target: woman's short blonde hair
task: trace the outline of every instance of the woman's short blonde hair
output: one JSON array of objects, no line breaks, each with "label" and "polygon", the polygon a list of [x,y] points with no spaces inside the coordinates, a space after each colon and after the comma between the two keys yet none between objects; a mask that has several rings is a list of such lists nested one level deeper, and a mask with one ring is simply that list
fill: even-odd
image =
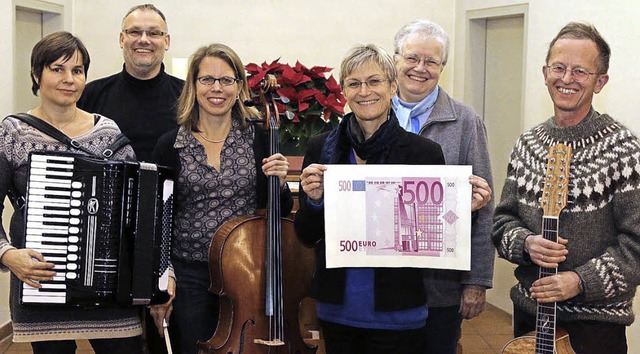
[{"label": "woman's short blonde hair", "polygon": [[344,80],[357,68],[368,62],[377,63],[391,84],[397,80],[397,74],[394,60],[384,49],[374,44],[369,44],[367,45],[360,45],[356,46],[349,51],[346,57],[342,60],[340,74],[340,83],[344,88]]}]

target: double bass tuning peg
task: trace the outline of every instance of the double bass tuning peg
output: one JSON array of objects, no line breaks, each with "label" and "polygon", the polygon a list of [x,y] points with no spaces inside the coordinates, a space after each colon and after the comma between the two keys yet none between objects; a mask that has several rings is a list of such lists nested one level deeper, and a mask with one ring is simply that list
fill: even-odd
[{"label": "double bass tuning peg", "polygon": [[264,119],[249,117],[250,118],[245,118],[245,121],[249,123],[265,123],[265,121]]},{"label": "double bass tuning peg", "polygon": [[250,99],[249,100],[245,100],[242,102],[244,106],[249,107],[255,107],[260,105],[260,103],[258,103]]},{"label": "double bass tuning peg", "polygon": [[279,114],[283,115],[287,120],[291,121],[295,118],[295,114],[289,111],[286,111]]}]

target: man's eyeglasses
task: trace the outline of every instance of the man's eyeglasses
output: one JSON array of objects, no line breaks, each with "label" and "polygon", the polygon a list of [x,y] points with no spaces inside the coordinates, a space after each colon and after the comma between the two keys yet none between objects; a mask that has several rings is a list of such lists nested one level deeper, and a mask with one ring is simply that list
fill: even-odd
[{"label": "man's eyeglasses", "polygon": [[[564,77],[567,70],[565,66],[558,64],[552,65],[546,65],[548,72],[552,77],[560,79]],[[590,75],[599,74],[596,72],[589,72],[582,68],[576,68],[571,70],[573,78],[576,82],[583,82],[587,80]]]},{"label": "man's eyeglasses", "polygon": [[203,85],[210,86],[215,84],[216,81],[219,81],[220,85],[225,86],[230,86],[242,80],[231,77],[226,76],[218,78],[217,78],[210,76],[203,76],[196,79]]},{"label": "man's eyeglasses", "polygon": [[131,38],[139,38],[143,36],[146,32],[147,37],[154,39],[158,39],[162,37],[168,33],[158,30],[152,30],[132,29],[124,29],[123,32],[124,33]]},{"label": "man's eyeglasses", "polygon": [[397,54],[399,55],[409,64],[413,66],[417,66],[421,62],[423,62],[424,66],[434,69],[439,68],[441,64],[441,62],[433,58],[421,58],[416,55],[411,54],[409,55],[403,55]]},{"label": "man's eyeglasses", "polygon": [[351,90],[359,90],[363,84],[370,88],[370,89],[378,87],[384,82],[389,80],[385,79],[377,79],[373,78],[375,79],[370,79],[362,82],[360,81],[351,81],[345,84],[346,88],[350,89]]}]

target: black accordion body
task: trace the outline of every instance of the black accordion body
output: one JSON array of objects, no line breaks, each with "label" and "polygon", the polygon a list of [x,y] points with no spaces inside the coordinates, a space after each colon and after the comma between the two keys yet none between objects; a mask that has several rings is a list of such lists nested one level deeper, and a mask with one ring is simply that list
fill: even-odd
[{"label": "black accordion body", "polygon": [[25,210],[25,247],[41,252],[47,261],[55,264],[56,277],[52,281],[40,282],[43,288],[34,288],[22,282],[20,290],[21,304],[49,304],[77,306],[145,305],[163,303],[170,299],[167,292],[173,211],[173,178],[169,169],[150,163],[102,160],[78,154],[53,152],[35,152],[30,154]]}]

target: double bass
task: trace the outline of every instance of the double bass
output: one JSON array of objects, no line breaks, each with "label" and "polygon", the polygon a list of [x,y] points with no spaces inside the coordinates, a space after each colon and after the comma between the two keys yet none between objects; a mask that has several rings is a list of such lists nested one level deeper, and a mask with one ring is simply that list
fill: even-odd
[{"label": "double bass", "polygon": [[[311,336],[309,330],[315,315],[315,307],[303,305],[303,300],[307,296],[315,269],[315,255],[313,249],[303,245],[296,237],[292,220],[281,217],[279,178],[275,176],[268,176],[268,201],[266,215],[251,215],[235,218],[222,225],[213,236],[208,256],[211,281],[210,291],[220,296],[220,310],[217,328],[212,338],[205,342],[198,342],[198,353],[203,354],[215,353],[224,354],[311,354],[317,351],[303,340]],[[269,135],[270,156],[279,152],[279,115],[275,102],[276,98],[274,93],[278,87],[275,76],[267,76],[261,83],[259,107]]]}]

